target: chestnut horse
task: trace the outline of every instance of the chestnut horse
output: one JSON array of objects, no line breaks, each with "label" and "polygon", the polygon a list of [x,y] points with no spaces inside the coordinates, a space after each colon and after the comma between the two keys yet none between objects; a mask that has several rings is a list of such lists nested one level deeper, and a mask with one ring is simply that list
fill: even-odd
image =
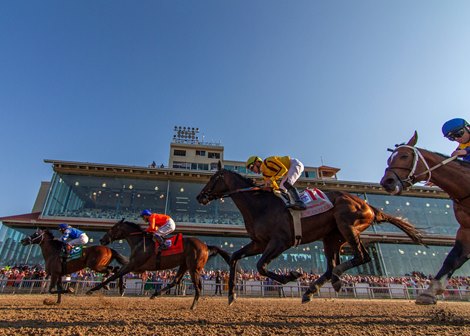
[{"label": "chestnut horse", "polygon": [[180,283],[185,273],[189,271],[195,290],[195,294],[191,309],[195,309],[202,289],[202,285],[200,277],[201,273],[209,258],[218,254],[229,264],[230,254],[216,246],[209,246],[197,238],[191,237],[187,237],[183,238],[183,253],[163,256],[155,254],[155,243],[152,238],[152,236],[147,234],[138,224],[121,220],[112,227],[107,232],[100,240],[101,244],[106,245],[113,241],[125,238],[131,249],[131,253],[128,264],[124,266],[116,273],[100,284],[89,290],[88,294],[102,287],[111,281],[130,272],[141,273],[145,271],[151,271],[164,270],[179,267],[176,275],[172,282],[162,289],[157,289],[150,298],[152,299]]},{"label": "chestnut horse", "polygon": [[[55,239],[52,233],[48,230],[41,230],[39,229],[31,235],[21,240],[22,245],[39,244],[45,261],[46,274],[51,276],[49,291],[52,294],[58,293],[57,305],[61,303],[61,294],[71,292],[71,290],[64,290],[62,286],[62,276],[76,272],[87,267],[97,272],[104,273],[106,278],[114,271],[116,271],[118,267],[109,266],[114,259],[123,266],[128,262],[127,258],[123,256],[116,251],[110,248],[101,246],[93,246],[83,247],[82,257],[63,263],[62,251],[65,244],[62,241]],[[118,282],[120,294],[123,292],[123,283],[121,277]],[[56,287],[56,291],[52,290]]]},{"label": "chestnut horse", "polygon": [[[257,264],[257,268],[260,274],[283,284],[295,280],[300,277],[301,273],[293,271],[286,275],[274,273],[266,268],[268,264],[286,250],[294,245],[293,217],[281,199],[272,192],[257,188],[252,180],[232,171],[223,169],[219,161],[218,170],[212,177],[196,198],[202,204],[207,204],[212,200],[230,196],[243,216],[247,232],[252,241],[233,254],[230,263],[230,272],[228,297],[230,306],[235,300],[234,287],[237,262],[242,258],[262,254]],[[378,209],[370,205],[362,199],[346,192],[334,191],[325,193],[333,204],[333,208],[323,213],[301,219],[302,231],[302,245],[322,238],[327,262],[327,271],[307,289],[302,298],[302,304],[311,301],[312,297],[326,281],[331,280],[332,284],[337,292],[341,289],[341,281],[340,276],[347,270],[371,261],[370,256],[360,239],[360,234],[374,223],[389,222],[403,231],[414,241],[421,244],[422,240],[420,232],[412,225],[400,219],[384,213]],[[347,243],[350,245],[354,255],[352,259],[340,264],[340,255],[341,247]]]},{"label": "chestnut horse", "polygon": [[456,157],[450,157],[420,148],[415,147],[418,137],[416,130],[413,136],[407,144],[397,145],[387,162],[388,166],[380,183],[388,192],[394,195],[399,195],[402,191],[418,182],[425,181],[433,183],[445,191],[453,201],[454,214],[460,226],[457,231],[455,244],[445,259],[441,268],[431,282],[430,286],[417,297],[416,304],[433,304],[437,302],[436,295],[444,293],[445,285],[441,280],[446,275],[446,281],[451,278],[452,274],[464,264],[470,257],[470,164],[456,159]]}]

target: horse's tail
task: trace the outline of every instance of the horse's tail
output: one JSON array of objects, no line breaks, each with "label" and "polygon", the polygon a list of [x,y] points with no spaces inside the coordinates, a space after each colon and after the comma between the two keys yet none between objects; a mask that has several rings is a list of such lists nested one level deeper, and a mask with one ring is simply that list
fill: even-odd
[{"label": "horse's tail", "polygon": [[415,242],[422,245],[427,246],[423,240],[423,235],[422,231],[417,228],[413,225],[397,217],[387,214],[383,212],[377,208],[369,205],[373,210],[375,215],[374,221],[377,223],[389,222],[390,223],[397,227],[404,232]]},{"label": "horse's tail", "polygon": [[113,258],[119,263],[122,265],[124,265],[128,263],[129,261],[130,260],[126,257],[122,255],[113,249],[110,249],[112,253],[112,258]]},{"label": "horse's tail", "polygon": [[229,253],[222,249],[216,246],[208,245],[209,257],[210,258],[217,255],[218,254],[222,256],[222,257],[226,262],[229,266],[229,263],[231,256]]}]

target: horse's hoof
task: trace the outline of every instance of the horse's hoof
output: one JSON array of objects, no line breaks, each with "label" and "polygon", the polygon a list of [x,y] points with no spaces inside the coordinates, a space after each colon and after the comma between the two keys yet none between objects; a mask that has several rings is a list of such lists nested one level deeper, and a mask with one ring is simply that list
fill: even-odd
[{"label": "horse's hoof", "polygon": [[71,287],[70,287],[65,291],[70,294],[71,294],[75,293],[75,290]]},{"label": "horse's hoof", "polygon": [[157,297],[154,295],[153,295],[149,297],[151,298],[149,299],[153,300]]},{"label": "horse's hoof", "polygon": [[437,302],[437,300],[435,296],[431,294],[425,293],[421,293],[416,299],[415,303],[418,305],[435,305]]},{"label": "horse's hoof", "polygon": [[87,295],[92,295],[93,293],[94,292],[90,290],[85,293]]},{"label": "horse's hoof", "polygon": [[302,298],[302,302],[300,303],[304,304],[308,303],[312,301],[312,294],[303,294]]},{"label": "horse's hoof", "polygon": [[111,290],[110,289],[109,285],[105,285],[104,284],[103,289],[107,290]]}]

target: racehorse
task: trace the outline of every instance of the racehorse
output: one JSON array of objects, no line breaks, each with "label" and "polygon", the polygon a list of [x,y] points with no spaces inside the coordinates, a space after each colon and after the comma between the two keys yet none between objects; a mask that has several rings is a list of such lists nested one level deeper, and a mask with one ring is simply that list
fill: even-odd
[{"label": "racehorse", "polygon": [[[102,246],[89,246],[83,248],[81,257],[70,261],[64,262],[62,253],[64,245],[62,241],[55,239],[52,233],[48,230],[43,230],[39,229],[31,235],[21,240],[22,245],[38,244],[40,246],[45,263],[46,272],[51,278],[49,289],[49,293],[58,295],[57,304],[61,304],[61,294],[66,293],[70,293],[72,289],[64,290],[62,286],[62,276],[76,272],[86,267],[98,272],[103,273],[107,278],[113,271],[117,271],[118,267],[109,266],[114,259],[123,266],[128,262],[127,258],[123,256],[116,251],[110,248]],[[118,282],[119,290],[122,295],[123,289],[123,283],[121,277]],[[56,291],[52,290],[56,287]]]},{"label": "racehorse", "polygon": [[[270,278],[282,284],[295,280],[302,275],[296,271],[291,271],[287,275],[273,273],[266,268],[269,263],[294,244],[293,218],[283,201],[271,191],[264,190],[257,187],[252,179],[248,179],[237,173],[222,168],[219,161],[218,171],[213,175],[197,197],[199,203],[206,204],[215,199],[226,197],[231,197],[243,216],[245,226],[251,242],[232,254],[230,262],[230,272],[228,298],[230,306],[235,300],[234,285],[237,262],[242,258],[262,254],[257,264],[257,268],[260,274]],[[360,239],[360,233],[365,230],[374,223],[388,222],[396,226],[403,231],[414,241],[421,244],[422,240],[420,232],[412,225],[400,219],[384,213],[358,197],[344,192],[334,191],[325,193],[334,206],[329,210],[323,213],[301,219],[302,231],[302,245],[322,238],[327,262],[327,271],[307,289],[302,298],[302,304],[311,301],[313,296],[324,283],[330,279],[335,290],[339,291],[342,285],[340,277],[344,271],[370,261],[370,256]],[[350,260],[340,264],[340,255],[341,247],[348,242],[355,256]]]},{"label": "racehorse", "polygon": [[[460,225],[456,235],[455,244],[445,259],[441,268],[431,282],[430,286],[417,297],[416,304],[433,304],[437,302],[436,295],[442,294],[446,288],[445,284],[455,271],[461,267],[470,257],[470,164],[456,159],[456,157],[450,157],[416,147],[418,136],[416,131],[407,144],[397,145],[387,162],[388,166],[380,183],[386,191],[394,195],[398,195],[404,190],[421,181],[430,182],[438,186],[447,193],[452,200],[455,217]],[[446,276],[444,283],[440,280]]]},{"label": "racehorse", "polygon": [[122,220],[112,226],[100,240],[101,244],[106,245],[113,241],[125,238],[131,249],[131,253],[128,264],[122,267],[119,271],[102,283],[91,289],[88,294],[100,288],[116,278],[131,272],[141,273],[145,271],[149,271],[164,270],[179,267],[176,275],[172,282],[162,289],[157,289],[150,298],[152,299],[180,283],[185,273],[189,271],[195,290],[194,300],[191,306],[192,311],[196,308],[202,287],[200,276],[203,269],[210,257],[220,254],[228,264],[230,258],[230,254],[216,246],[209,246],[197,238],[191,237],[183,238],[183,253],[162,256],[156,253],[154,248],[155,244],[151,236],[146,233],[138,224]]}]

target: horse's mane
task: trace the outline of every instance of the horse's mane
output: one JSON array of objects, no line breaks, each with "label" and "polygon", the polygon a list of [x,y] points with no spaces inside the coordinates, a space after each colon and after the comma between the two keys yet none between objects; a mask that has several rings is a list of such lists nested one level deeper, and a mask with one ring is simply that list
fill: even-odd
[{"label": "horse's mane", "polygon": [[255,183],[252,178],[249,178],[245,177],[239,173],[231,170],[225,169],[223,169],[222,172],[227,172],[236,176],[243,182],[247,183],[250,186],[255,186]]},{"label": "horse's mane", "polygon": [[45,229],[41,231],[43,232],[43,234],[51,239],[50,242],[51,244],[54,248],[59,250],[62,249],[64,243],[61,240],[55,239],[54,235],[50,230],[46,229]]},{"label": "horse's mane", "polygon": [[[462,160],[457,159],[453,161],[456,162],[462,166],[468,168],[470,168],[470,162],[469,162]],[[437,155],[443,158],[443,160],[450,158],[450,156],[440,153],[436,152],[432,152],[432,153]]]},{"label": "horse's mane", "polygon": [[136,229],[136,230],[143,231],[144,231],[139,224],[133,223],[135,222],[124,221],[123,223],[128,225]]}]

